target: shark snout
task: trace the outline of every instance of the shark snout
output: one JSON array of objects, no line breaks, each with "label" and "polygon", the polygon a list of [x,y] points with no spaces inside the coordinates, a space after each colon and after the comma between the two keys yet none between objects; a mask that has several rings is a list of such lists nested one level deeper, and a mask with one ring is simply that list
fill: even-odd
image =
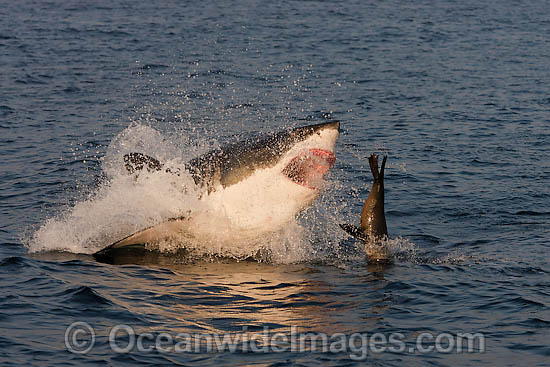
[{"label": "shark snout", "polygon": [[337,120],[332,122],[329,122],[321,125],[321,128],[317,131],[321,138],[327,150],[334,151],[334,147],[339,135],[340,129],[340,124]]},{"label": "shark snout", "polygon": [[331,121],[333,122],[328,122],[320,125],[325,129],[330,129],[337,130],[339,133],[340,129],[340,125],[339,121]]},{"label": "shark snout", "polygon": [[330,131],[339,133],[340,128],[340,124],[339,121],[329,121],[331,122],[322,123],[309,126],[305,128],[313,128],[313,131],[317,132],[317,133],[325,131]]}]

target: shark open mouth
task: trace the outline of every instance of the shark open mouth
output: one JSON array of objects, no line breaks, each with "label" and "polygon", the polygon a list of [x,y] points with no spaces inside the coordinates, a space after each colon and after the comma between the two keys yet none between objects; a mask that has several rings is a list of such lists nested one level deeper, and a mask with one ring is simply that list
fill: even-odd
[{"label": "shark open mouth", "polygon": [[293,158],[287,166],[282,171],[283,174],[295,183],[312,189],[318,189],[322,182],[324,176],[334,164],[335,160],[335,154],[329,151],[321,149],[309,149],[309,152],[304,152]]}]

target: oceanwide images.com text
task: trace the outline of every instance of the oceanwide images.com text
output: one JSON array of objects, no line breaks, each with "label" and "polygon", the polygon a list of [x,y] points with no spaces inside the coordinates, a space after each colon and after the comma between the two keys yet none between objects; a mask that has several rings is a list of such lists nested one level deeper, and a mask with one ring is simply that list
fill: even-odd
[{"label": "oceanwide images.com text", "polygon": [[[134,328],[128,325],[114,325],[109,331],[107,336],[109,347],[116,353],[140,352],[181,353],[243,352],[262,353],[282,353],[286,352],[313,353],[347,353],[352,360],[363,360],[371,353],[481,353],[485,351],[485,336],[481,333],[438,333],[419,332],[407,338],[403,333],[354,333],[350,334],[338,333],[331,334],[308,332],[299,332],[296,326],[291,326],[289,332],[273,331],[266,327],[261,331],[249,331],[247,327],[238,332],[222,334],[210,333],[182,333],[172,334],[164,332],[135,332]],[[67,349],[76,354],[90,354],[96,344],[96,332],[90,324],[83,322],[75,322],[66,329],[64,341]]]}]

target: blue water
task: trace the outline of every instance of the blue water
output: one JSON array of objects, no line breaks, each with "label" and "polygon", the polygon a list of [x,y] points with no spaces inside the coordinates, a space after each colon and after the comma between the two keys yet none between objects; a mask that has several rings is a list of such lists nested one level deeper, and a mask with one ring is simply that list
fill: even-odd
[{"label": "blue water", "polygon": [[[197,365],[448,365],[550,365],[550,266],[548,255],[550,232],[550,25],[546,1],[453,2],[437,1],[357,1],[130,2],[22,1],[0,5],[0,364],[4,366]],[[147,200],[128,209],[116,201],[118,192],[108,189],[110,164],[121,146],[139,146],[159,156],[188,158],[249,131],[263,132],[327,120],[340,120],[343,128],[336,149],[337,161],[322,195],[312,208],[301,214],[296,225],[304,228],[304,238],[280,237],[288,256],[272,264],[213,259],[189,262],[169,258],[136,265],[109,265],[96,262],[88,253],[115,235],[114,229],[136,223],[167,203]],[[485,352],[372,352],[358,362],[345,351],[208,352],[114,351],[107,340],[111,329],[120,323],[132,326],[138,335],[168,333],[236,333],[269,329],[269,333],[288,333],[292,325],[301,332],[332,333],[402,334],[408,348],[420,333],[483,333]],[[337,221],[357,222],[371,180],[366,158],[375,150],[390,155],[386,175],[386,214],[389,231],[398,250],[395,262],[387,266],[368,265],[354,242],[338,230]],[[95,328],[96,343],[87,354],[74,354],[64,345],[66,327],[79,320]],[[115,203],[98,200],[97,194],[107,192]]]}]

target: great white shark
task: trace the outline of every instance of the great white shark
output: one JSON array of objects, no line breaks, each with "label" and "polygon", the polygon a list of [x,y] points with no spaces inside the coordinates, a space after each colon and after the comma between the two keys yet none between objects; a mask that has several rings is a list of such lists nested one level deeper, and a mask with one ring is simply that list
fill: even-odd
[{"label": "great white shark", "polygon": [[[169,241],[183,242],[183,246],[207,241],[226,246],[246,245],[247,241],[257,239],[267,233],[276,231],[294,219],[299,212],[313,202],[319,194],[323,184],[323,178],[335,162],[335,144],[339,134],[339,121],[323,123],[295,128],[227,145],[210,151],[187,162],[184,173],[191,175],[197,188],[201,201],[207,204],[204,209],[194,213],[185,213],[154,226],[141,230],[110,245],[93,254],[99,259],[107,257],[118,249],[129,249]],[[131,153],[124,156],[125,167],[130,174],[138,174],[145,169],[149,171],[164,171],[178,175],[183,173],[166,167],[158,160],[140,153]]]}]

